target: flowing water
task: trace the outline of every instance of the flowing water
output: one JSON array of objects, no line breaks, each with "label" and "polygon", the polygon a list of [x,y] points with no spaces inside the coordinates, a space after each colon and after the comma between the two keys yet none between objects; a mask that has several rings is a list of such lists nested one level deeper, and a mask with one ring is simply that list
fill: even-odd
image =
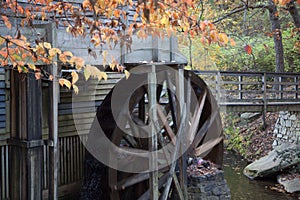
[{"label": "flowing water", "polygon": [[234,200],[296,200],[299,198],[295,195],[280,193],[269,189],[270,186],[274,186],[276,184],[276,180],[251,180],[244,176],[242,172],[243,168],[247,165],[247,161],[243,160],[238,156],[231,152],[225,152],[224,159],[224,166],[225,176],[226,180],[231,192],[231,199]]}]

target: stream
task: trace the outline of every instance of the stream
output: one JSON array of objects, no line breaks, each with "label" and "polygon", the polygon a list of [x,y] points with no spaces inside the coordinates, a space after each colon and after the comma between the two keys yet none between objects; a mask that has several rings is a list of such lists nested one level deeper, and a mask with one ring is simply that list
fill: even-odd
[{"label": "stream", "polygon": [[225,178],[230,189],[231,193],[231,199],[234,200],[296,200],[298,199],[295,195],[293,196],[289,194],[281,193],[273,191],[268,188],[276,184],[275,180],[251,180],[247,178],[247,177],[243,175],[243,169],[248,163],[239,156],[231,152],[224,152],[224,164]]}]

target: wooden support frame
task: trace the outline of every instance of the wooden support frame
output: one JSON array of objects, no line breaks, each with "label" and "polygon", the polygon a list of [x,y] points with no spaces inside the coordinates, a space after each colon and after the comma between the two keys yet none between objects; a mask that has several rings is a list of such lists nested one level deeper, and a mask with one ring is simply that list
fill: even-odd
[{"label": "wooden support frame", "polygon": [[36,80],[35,75],[31,73],[24,74],[17,71],[12,71],[11,76],[11,134],[8,143],[10,146],[10,158],[9,168],[13,171],[10,175],[10,195],[11,199],[35,199],[37,200],[42,199],[42,172],[43,152],[42,129],[42,87],[41,80]]}]

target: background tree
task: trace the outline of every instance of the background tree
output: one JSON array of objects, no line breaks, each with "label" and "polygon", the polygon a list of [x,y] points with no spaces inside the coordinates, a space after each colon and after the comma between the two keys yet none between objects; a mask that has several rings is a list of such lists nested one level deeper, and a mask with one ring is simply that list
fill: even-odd
[{"label": "background tree", "polygon": [[[236,45],[221,48],[216,56],[218,57],[216,64],[220,69],[243,70],[248,70],[275,71],[279,72],[286,71],[292,71],[297,69],[297,64],[299,61],[299,39],[296,37],[299,33],[299,29],[296,24],[298,17],[299,2],[289,1],[246,1],[236,0],[234,1],[211,1],[203,2],[204,10],[203,18],[210,20],[216,25],[218,29],[223,30],[230,38],[235,40]],[[215,49],[214,44],[209,47],[201,47]],[[273,43],[270,43],[269,37],[273,37]],[[232,67],[227,67],[229,62]],[[287,51],[286,55],[283,51]]]}]

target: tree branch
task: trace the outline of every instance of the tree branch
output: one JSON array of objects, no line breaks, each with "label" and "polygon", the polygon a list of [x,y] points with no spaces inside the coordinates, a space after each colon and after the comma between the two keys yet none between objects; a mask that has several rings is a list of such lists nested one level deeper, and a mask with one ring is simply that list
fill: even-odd
[{"label": "tree branch", "polygon": [[269,6],[267,5],[262,4],[253,6],[247,5],[246,4],[242,7],[238,7],[233,10],[229,13],[225,15],[214,21],[213,20],[213,24],[215,24],[233,15],[244,11],[250,9],[269,9]]}]

